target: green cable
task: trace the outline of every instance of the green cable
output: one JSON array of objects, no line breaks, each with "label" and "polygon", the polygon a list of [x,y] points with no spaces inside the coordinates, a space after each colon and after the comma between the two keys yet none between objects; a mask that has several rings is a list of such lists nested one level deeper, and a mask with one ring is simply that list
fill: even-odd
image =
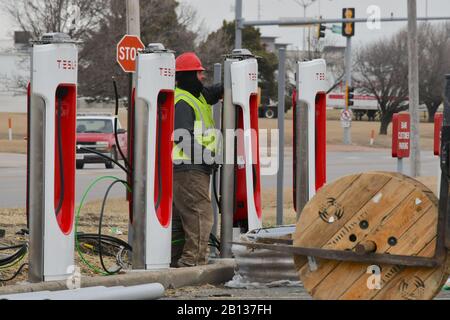
[{"label": "green cable", "polygon": [[[80,244],[78,240],[78,228],[81,210],[83,208],[86,198],[95,185],[104,180],[120,181],[121,179],[111,176],[105,176],[98,178],[92,182],[84,193],[76,214],[75,225],[75,239],[76,249],[79,256],[82,262],[90,269],[96,273],[106,276],[110,275],[102,270],[94,266],[87,261],[81,251]],[[173,240],[172,243],[174,245],[179,244],[185,242],[185,239]],[[130,193],[131,191],[130,185],[124,184],[127,188]]]},{"label": "green cable", "polygon": [[[88,195],[94,186],[103,180],[107,180],[120,181],[121,179],[111,176],[104,176],[99,178],[98,178],[91,183],[83,195],[82,199],[79,206],[77,210],[75,222],[75,243],[76,249],[81,260],[87,267],[96,273],[106,276],[110,275],[109,274],[90,264],[85,258],[81,251],[80,244],[78,240],[78,229],[79,221],[81,210]],[[131,192],[131,188],[127,185],[124,184],[130,192]]]}]

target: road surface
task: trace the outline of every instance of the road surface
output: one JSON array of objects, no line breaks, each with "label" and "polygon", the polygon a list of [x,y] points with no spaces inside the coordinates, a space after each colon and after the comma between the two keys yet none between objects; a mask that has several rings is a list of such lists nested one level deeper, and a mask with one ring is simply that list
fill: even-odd
[{"label": "road surface", "polygon": [[[329,152],[327,155],[327,165],[328,181],[332,181],[342,176],[350,174],[374,170],[391,171],[396,171],[396,159],[392,159],[388,150],[379,150],[367,152]],[[0,154],[0,208],[18,208],[25,207],[26,203],[26,156],[15,154]],[[77,204],[81,199],[82,195],[92,181],[101,176],[110,175],[123,179],[125,178],[125,174],[119,169],[106,170],[103,165],[92,164],[87,166],[82,170],[77,170],[76,177],[76,194]],[[436,176],[438,173],[438,158],[433,156],[431,152],[422,152],[422,176]],[[284,187],[292,187],[292,151],[286,150]],[[108,182],[101,182],[89,195],[88,200],[97,200],[102,199]],[[276,175],[268,175],[261,178],[263,189],[276,189],[277,181]],[[124,197],[124,191],[122,187],[118,186],[111,193],[111,197]],[[409,161],[405,159],[405,172],[409,173]]]}]

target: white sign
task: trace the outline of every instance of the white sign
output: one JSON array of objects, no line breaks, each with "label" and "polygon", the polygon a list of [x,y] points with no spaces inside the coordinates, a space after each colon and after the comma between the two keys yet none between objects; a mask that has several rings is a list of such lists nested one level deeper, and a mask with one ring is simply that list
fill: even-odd
[{"label": "white sign", "polygon": [[341,121],[350,121],[351,123],[352,119],[352,112],[349,110],[344,110],[341,114]]},{"label": "white sign", "polygon": [[341,124],[342,128],[350,128],[351,126],[351,121],[341,120]]}]

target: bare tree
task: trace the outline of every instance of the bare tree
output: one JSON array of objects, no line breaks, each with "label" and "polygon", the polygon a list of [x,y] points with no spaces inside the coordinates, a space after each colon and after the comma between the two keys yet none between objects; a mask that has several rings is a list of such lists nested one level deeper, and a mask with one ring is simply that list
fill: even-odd
[{"label": "bare tree", "polygon": [[[72,38],[82,40],[86,39],[88,33],[93,30],[98,29],[102,20],[108,12],[108,4],[109,0],[48,0],[44,1],[40,0],[2,0],[0,4],[0,10],[10,16],[17,26],[23,31],[28,32],[33,39],[39,39],[44,33],[53,32],[63,32],[69,34]],[[29,59],[29,55],[20,55],[21,57],[17,63],[18,74],[11,77],[3,77],[0,81],[5,88],[10,92],[25,93],[28,81]]]},{"label": "bare tree", "polygon": [[197,38],[197,33],[192,29],[195,29],[196,11],[190,6],[184,5],[180,7],[179,3],[174,0],[167,0],[163,1],[157,0],[146,0],[141,2],[141,32],[144,43],[157,42],[161,42],[168,48],[175,51],[180,54],[186,51],[191,51],[195,50],[195,41]]},{"label": "bare tree", "polygon": [[[126,32],[125,0],[109,0],[109,9],[107,14],[100,24],[99,28],[88,33],[80,55],[80,93],[85,96],[92,97],[98,100],[107,97],[112,97],[113,93],[112,89],[111,78],[115,77],[119,84],[120,96],[126,96],[126,89],[128,85],[128,78],[118,65],[116,61],[116,45]],[[178,2],[174,0],[146,0],[141,2],[141,39],[145,44],[159,42],[167,48],[175,51],[179,54],[185,51],[195,50],[196,33],[188,29],[195,19],[195,12],[183,8],[177,12]]]},{"label": "bare tree", "polygon": [[434,122],[434,116],[438,108],[441,104],[443,100],[443,96],[445,81],[444,83],[445,74],[450,73],[450,57],[448,53],[450,52],[450,40],[448,37],[448,32],[450,24],[433,25],[424,23],[419,28],[418,40],[419,44],[419,80],[420,102],[426,105],[428,112],[428,122]]},{"label": "bare tree", "polygon": [[43,34],[49,32],[64,32],[77,39],[84,39],[87,33],[91,30],[98,28],[100,22],[103,18],[108,8],[108,0],[6,0],[2,0],[1,9],[10,15],[10,16],[23,31],[30,32],[33,38],[38,38]]},{"label": "bare tree", "polygon": [[[357,54],[355,65],[355,86],[361,92],[375,96],[379,105],[381,116],[380,134],[387,134],[387,128],[392,119],[393,114],[408,109],[408,75],[407,32],[405,28],[389,39],[384,39],[361,48]],[[450,28],[449,24],[435,25],[424,23],[419,26],[418,33],[419,55],[419,78],[420,102],[426,105],[430,122],[434,122],[434,115],[443,100],[444,75],[450,72],[450,58],[447,54],[450,50],[450,40],[447,35]]]},{"label": "bare tree", "polygon": [[216,63],[221,63],[224,59],[223,55],[232,51],[233,47],[231,44],[232,42],[230,38],[226,32],[222,29],[218,29],[217,31],[210,33],[208,37],[203,41],[199,44],[198,50],[199,56],[203,63],[206,67],[207,80],[210,84],[213,79],[213,65]]},{"label": "bare tree", "polygon": [[319,40],[315,37],[311,43],[311,51],[290,51],[287,57],[286,64],[286,70],[289,77],[285,80],[292,85],[295,85],[295,80],[293,76],[296,72],[297,61],[302,61],[321,58],[326,60],[328,77],[333,81],[333,85],[327,90],[332,91],[341,83],[344,73],[344,59],[345,47],[336,46],[336,41],[332,38],[328,38]]},{"label": "bare tree", "polygon": [[359,92],[373,95],[378,101],[381,117],[380,135],[386,135],[388,126],[392,120],[393,114],[403,111],[407,109],[408,91],[408,67],[407,60],[407,38],[406,31],[404,30],[393,37],[389,39],[383,39],[363,47],[357,52],[356,57],[354,73],[355,81],[355,87],[357,87]]}]

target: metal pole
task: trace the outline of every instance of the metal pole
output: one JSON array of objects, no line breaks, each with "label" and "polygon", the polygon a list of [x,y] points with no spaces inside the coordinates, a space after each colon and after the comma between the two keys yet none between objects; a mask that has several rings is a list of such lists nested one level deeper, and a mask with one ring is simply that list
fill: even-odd
[{"label": "metal pole", "polygon": [[397,158],[397,172],[402,174],[403,172],[403,158]]},{"label": "metal pole", "polygon": [[296,160],[295,167],[296,182],[295,191],[297,218],[298,220],[303,209],[309,201],[309,128],[308,117],[309,119],[308,109],[308,105],[300,100],[300,95],[301,93],[299,89],[300,86],[299,67],[298,63],[296,68],[297,72],[296,80],[297,96],[295,118],[295,139],[296,147],[295,156]]},{"label": "metal pole", "polygon": [[[286,18],[288,19],[274,20],[242,20],[242,27],[249,26],[267,26],[271,25],[288,26],[297,26],[317,24],[347,23],[367,23],[367,18],[356,18],[352,19],[336,18],[330,18],[326,19],[318,18]],[[442,16],[438,17],[417,17],[417,21],[431,21],[450,20],[450,16]],[[399,22],[408,21],[408,17],[388,17],[386,18],[380,18],[379,21],[382,22]]]},{"label": "metal pole", "polygon": [[[303,30],[303,41],[302,48],[305,53],[306,50],[306,31],[304,27]],[[306,19],[306,7],[307,6],[303,5],[304,11],[304,19]]]},{"label": "metal pole", "polygon": [[419,114],[419,92],[418,49],[417,45],[418,40],[417,35],[417,11],[416,0],[408,0],[408,41],[409,75],[409,112],[411,116],[411,176],[415,177],[420,176],[421,172],[420,151],[420,140],[419,125],[420,121]]},{"label": "metal pole", "polygon": [[261,20],[261,8],[262,10],[261,5],[261,0],[258,0],[258,20]]},{"label": "metal pole", "polygon": [[286,47],[279,47],[279,57],[278,80],[278,121],[279,137],[278,156],[279,166],[277,180],[277,225],[283,225],[283,210],[284,168],[284,161],[285,127],[285,75],[286,71],[285,69],[286,51]]},{"label": "metal pole", "polygon": [[[221,130],[221,102],[220,102],[213,106],[213,116],[215,123],[216,129]],[[217,237],[218,233],[218,228],[219,210],[220,212],[219,204],[214,201],[213,202],[214,222],[212,232],[213,235]],[[219,84],[222,80],[221,76],[222,70],[222,64],[216,63],[214,66],[214,84]],[[214,172],[214,177],[211,182],[211,195],[215,198],[214,194],[216,189],[217,191],[219,187],[219,183],[220,173],[218,172]],[[212,250],[213,255],[217,255],[217,250],[216,249]]]},{"label": "metal pole", "polygon": [[446,79],[444,101],[443,121],[442,125],[441,134],[441,145],[440,164],[442,169],[441,174],[439,197],[440,200],[439,205],[439,210],[445,210],[447,216],[446,221],[446,227],[444,231],[445,237],[445,244],[446,248],[450,248],[450,220],[448,217],[448,213],[449,184],[448,175],[447,171],[449,167],[448,158],[449,160],[449,150],[448,145],[450,142],[450,74],[446,74]]},{"label": "metal pole", "polygon": [[[231,66],[233,59],[225,60],[224,67],[224,102],[222,114],[223,150],[223,156],[224,162],[221,171],[220,184],[221,204],[221,231],[220,252],[221,258],[232,258],[231,242],[233,239],[233,221],[235,202],[235,152],[234,147],[235,143],[234,132],[236,125],[236,109],[232,102],[232,93]],[[233,132],[233,135],[228,135],[227,132]]]},{"label": "metal pole", "polygon": [[242,47],[242,30],[243,24],[242,26],[243,21],[242,16],[242,0],[236,0],[235,11],[235,20],[236,25],[235,38],[235,49],[241,49]]},{"label": "metal pole", "polygon": [[[140,37],[140,4],[139,0],[126,0],[127,27],[127,34],[132,35],[136,35]],[[129,76],[128,109],[127,121],[128,133],[128,141],[127,145],[132,147],[134,132],[133,124],[134,122],[134,112],[132,104],[132,98],[133,89],[135,86],[135,81],[134,74],[130,72]],[[129,243],[133,243],[133,226],[130,221],[129,228],[129,233],[128,237]],[[128,159],[133,159],[133,148],[129,146],[128,151]],[[132,183],[133,176],[128,176],[128,181]],[[131,166],[133,167],[132,161],[130,161]],[[132,212],[129,213],[132,215]]]},{"label": "metal pole", "polygon": [[[347,44],[345,54],[345,74],[346,82],[347,86],[351,87],[351,83],[352,81],[351,77],[352,69],[352,52],[351,41],[351,37],[347,37]],[[350,120],[350,126],[346,126],[344,129],[344,135],[343,142],[348,145],[352,143],[351,136],[351,118]],[[346,102],[345,110],[349,111],[349,107]]]}]

